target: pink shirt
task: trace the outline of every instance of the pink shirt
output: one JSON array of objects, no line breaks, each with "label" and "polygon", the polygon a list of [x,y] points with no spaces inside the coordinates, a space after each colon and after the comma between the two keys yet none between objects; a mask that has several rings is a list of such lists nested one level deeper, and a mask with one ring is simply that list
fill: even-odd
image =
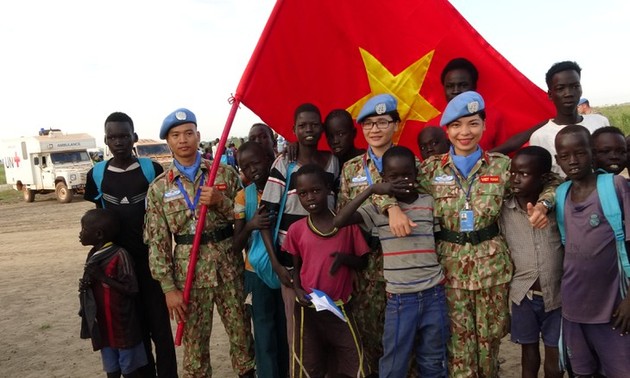
[{"label": "pink shirt", "polygon": [[334,300],[341,300],[347,302],[352,292],[352,276],[353,272],[349,267],[342,265],[333,277],[328,273],[335,258],[329,256],[334,252],[339,252],[359,256],[366,254],[370,250],[358,226],[354,225],[341,228],[333,237],[322,237],[309,230],[306,217],[292,224],[289,228],[285,239],[282,248],[291,254],[302,257],[302,266],[300,274],[303,289],[310,294],[312,288],[320,290],[327,294]]}]

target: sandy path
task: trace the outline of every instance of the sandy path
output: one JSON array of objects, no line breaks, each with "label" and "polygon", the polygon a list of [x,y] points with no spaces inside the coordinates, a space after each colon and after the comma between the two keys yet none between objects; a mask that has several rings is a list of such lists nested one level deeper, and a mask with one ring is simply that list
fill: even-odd
[{"label": "sandy path", "polygon": [[[30,204],[12,201],[0,202],[0,376],[9,378],[72,377],[78,378],[103,376],[99,354],[91,350],[90,342],[79,338],[78,296],[77,285],[88,248],[80,245],[78,238],[80,216],[93,205],[77,198],[71,204],[59,204],[51,195],[37,196],[35,202]],[[211,349],[215,377],[235,377],[230,366],[226,336],[219,318],[215,316]],[[507,340],[502,346],[502,377],[520,377],[520,350]],[[179,363],[181,368],[182,350],[178,348]]]}]

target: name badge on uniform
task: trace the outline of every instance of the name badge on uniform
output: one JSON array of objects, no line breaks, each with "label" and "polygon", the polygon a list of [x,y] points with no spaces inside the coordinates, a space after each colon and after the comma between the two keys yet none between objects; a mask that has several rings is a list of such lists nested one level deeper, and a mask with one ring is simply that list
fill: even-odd
[{"label": "name badge on uniform", "polygon": [[169,202],[174,200],[183,198],[183,196],[180,190],[181,189],[172,189],[166,192],[165,192],[163,197],[165,202]]},{"label": "name badge on uniform", "polygon": [[478,180],[482,183],[500,183],[500,177],[498,176],[480,176]]},{"label": "name badge on uniform", "polygon": [[461,210],[459,214],[460,222],[460,232],[469,232],[474,231],[474,215],[473,210]]},{"label": "name badge on uniform", "polygon": [[227,190],[227,185],[226,183],[223,183],[219,184],[215,185],[215,186],[218,190],[223,191]]},{"label": "name badge on uniform", "polygon": [[352,177],[351,182],[349,186],[352,187],[360,186],[369,184],[368,183],[368,179],[367,176],[355,176],[357,177]]},{"label": "name badge on uniform", "polygon": [[433,179],[432,184],[435,185],[455,185],[455,179],[453,175],[449,175],[443,174],[444,175],[437,176]]}]

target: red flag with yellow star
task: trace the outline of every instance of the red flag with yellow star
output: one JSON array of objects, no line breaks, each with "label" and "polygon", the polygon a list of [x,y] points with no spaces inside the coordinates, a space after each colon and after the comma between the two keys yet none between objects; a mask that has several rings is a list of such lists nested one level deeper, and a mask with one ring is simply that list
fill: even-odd
[{"label": "red flag with yellow star", "polygon": [[[464,57],[474,63],[479,72],[478,91],[484,96],[488,117],[496,110],[501,113],[506,130],[502,139],[529,127],[552,115],[553,108],[545,93],[517,70],[478,34],[447,0],[278,0],[240,82],[235,96],[265,122],[289,140],[295,140],[292,130],[294,109],[302,103],[311,102],[321,109],[323,118],[331,109],[346,108],[355,118],[366,100],[375,94],[392,93],[398,100],[398,107],[403,123],[398,143],[410,147],[417,153],[416,136],[423,124],[438,125],[440,115],[446,104],[440,74],[447,62],[454,58]],[[365,140],[359,135],[355,143],[365,146]]]}]

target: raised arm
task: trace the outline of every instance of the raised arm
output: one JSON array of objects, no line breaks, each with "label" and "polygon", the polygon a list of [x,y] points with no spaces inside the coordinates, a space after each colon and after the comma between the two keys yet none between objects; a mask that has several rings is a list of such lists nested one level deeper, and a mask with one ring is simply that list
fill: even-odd
[{"label": "raised arm", "polygon": [[502,144],[490,150],[490,152],[497,152],[505,154],[511,153],[517,150],[530,140],[532,134],[549,121],[546,120],[526,130],[516,134],[511,137]]},{"label": "raised arm", "polygon": [[361,192],[353,199],[344,206],[340,208],[337,214],[333,220],[333,225],[336,227],[343,227],[352,224],[358,224],[362,222],[362,217],[357,211],[361,204],[373,194],[373,187],[381,184],[374,184],[369,186],[367,190]]}]

